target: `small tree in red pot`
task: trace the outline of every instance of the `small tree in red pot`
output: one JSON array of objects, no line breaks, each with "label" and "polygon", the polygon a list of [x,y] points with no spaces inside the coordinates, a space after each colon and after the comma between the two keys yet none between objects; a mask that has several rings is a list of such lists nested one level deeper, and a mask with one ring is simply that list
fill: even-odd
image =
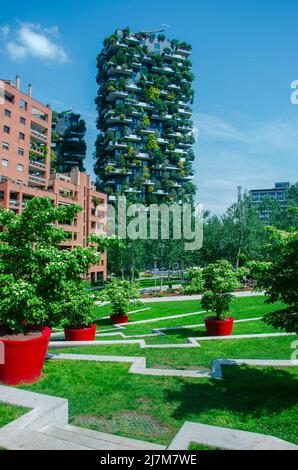
[{"label": "small tree in red pot", "polygon": [[228,315],[231,303],[235,298],[232,292],[240,286],[239,278],[243,275],[243,269],[234,270],[231,264],[226,260],[220,260],[214,263],[211,263],[206,267],[203,270],[204,292],[202,298],[202,306],[208,311],[216,313],[216,316],[205,317],[205,323],[208,335],[215,336],[225,336],[231,334],[234,320],[234,318]]},{"label": "small tree in red pot", "polygon": [[202,299],[201,304],[206,310],[216,313],[216,316],[205,317],[205,323],[208,334],[214,336],[231,335],[234,319],[228,314],[231,303],[234,299],[232,292],[240,286],[239,278],[244,275],[244,268],[234,270],[231,264],[226,260],[220,260],[210,264],[204,268],[191,268],[188,273],[191,280],[190,285],[185,288],[184,292],[189,295],[196,294],[202,294]]},{"label": "small tree in red pot", "polygon": [[35,198],[28,202],[22,213],[18,215],[11,211],[0,209],[0,225],[3,229],[0,235],[0,341],[4,347],[4,361],[0,360],[0,381],[9,384],[35,381],[41,376],[51,331],[50,327],[59,324],[69,312],[76,317],[76,327],[90,325],[93,302],[93,294],[88,290],[83,277],[89,267],[99,262],[101,253],[109,243],[113,243],[113,239],[100,239],[94,236],[92,242],[97,245],[84,248],[79,246],[71,250],[61,250],[60,242],[67,240],[67,234],[63,228],[57,227],[57,223],[70,223],[82,209],[78,205],[72,205],[55,208],[49,197]]},{"label": "small tree in red pot", "polygon": [[109,282],[108,282],[103,292],[99,294],[101,300],[109,301],[112,305],[112,309],[111,320],[113,324],[126,323],[128,319],[127,313],[131,305],[142,305],[141,301],[139,301],[140,294],[137,288],[132,284],[128,281],[122,280],[116,278]]},{"label": "small tree in red pot", "polygon": [[[0,237],[0,340],[4,347],[4,360],[0,367],[0,381],[10,384],[16,384],[22,382],[32,382],[40,377],[46,353],[51,331],[50,327],[59,321],[59,306],[63,301],[63,296],[70,272],[73,279],[75,269],[73,265],[73,256],[71,260],[59,247],[60,242],[66,240],[66,234],[64,230],[56,226],[57,222],[70,222],[81,209],[75,205],[55,208],[49,198],[33,198],[28,204],[20,216],[9,210],[0,209],[0,224],[3,228]],[[82,272],[86,263],[79,263],[79,267]]]}]

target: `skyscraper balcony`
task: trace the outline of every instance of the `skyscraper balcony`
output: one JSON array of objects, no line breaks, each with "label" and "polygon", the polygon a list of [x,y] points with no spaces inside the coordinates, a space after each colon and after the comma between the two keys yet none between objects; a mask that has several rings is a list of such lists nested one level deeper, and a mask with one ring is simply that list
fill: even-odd
[{"label": "skyscraper balcony", "polygon": [[126,98],[128,95],[128,93],[123,91],[111,91],[106,98],[106,101],[113,101],[117,98]]},{"label": "skyscraper balcony", "polygon": [[112,141],[111,140],[105,148],[105,150],[121,149],[125,149],[129,146],[124,142]]},{"label": "skyscraper balcony", "polygon": [[123,75],[129,75],[134,71],[131,69],[119,66],[111,65],[108,71],[108,75],[122,74]]},{"label": "skyscraper balcony", "polygon": [[125,140],[136,141],[140,141],[143,139],[135,134],[130,133],[130,134],[125,135],[124,138]]}]

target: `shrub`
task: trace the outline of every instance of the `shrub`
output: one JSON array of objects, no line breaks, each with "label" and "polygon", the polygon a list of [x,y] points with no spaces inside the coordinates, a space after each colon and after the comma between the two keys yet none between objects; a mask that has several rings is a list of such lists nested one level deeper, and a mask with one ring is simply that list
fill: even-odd
[{"label": "shrub", "polygon": [[112,306],[112,310],[113,314],[126,315],[131,305],[143,305],[139,300],[140,295],[138,289],[132,284],[128,281],[116,278],[107,283],[107,284],[103,291],[98,295],[101,300],[109,301]]},{"label": "shrub", "polygon": [[239,279],[244,275],[245,270],[243,269],[234,270],[231,264],[226,260],[220,260],[214,263],[211,263],[203,269],[197,268],[192,268],[188,271],[188,275],[191,279],[190,285],[185,288],[184,292],[189,295],[194,294],[203,294],[201,303],[205,309],[216,313],[217,319],[221,320],[225,319],[228,314],[231,302],[232,302],[235,296],[231,293],[238,287],[240,287]]},{"label": "shrub", "polygon": [[[298,278],[297,274],[298,270],[298,232],[297,228],[288,232],[270,228],[271,233],[269,249],[269,254],[272,260],[271,262],[253,262],[248,265],[252,268],[252,273],[258,280],[258,289],[265,289],[265,295],[267,296],[266,303],[273,303],[280,300],[289,306],[287,308],[269,313],[264,316],[264,321],[276,328],[281,328],[288,332],[293,332],[298,333]],[[293,210],[294,213],[298,214],[298,210]]]},{"label": "shrub", "polygon": [[78,246],[71,250],[61,250],[59,245],[62,241],[67,240],[68,233],[54,224],[59,223],[71,222],[80,212],[81,208],[75,204],[55,208],[49,197],[32,198],[27,204],[20,216],[11,211],[0,209],[0,224],[3,228],[0,237],[0,324],[5,325],[9,331],[16,333],[25,330],[28,326],[45,324],[51,326],[58,324],[61,320],[65,320],[68,315],[76,317],[76,324],[85,324],[89,319],[93,298],[82,277],[86,274],[90,266],[98,263],[100,259],[100,253],[108,246],[109,240],[93,236],[92,242],[97,245],[85,248]]}]

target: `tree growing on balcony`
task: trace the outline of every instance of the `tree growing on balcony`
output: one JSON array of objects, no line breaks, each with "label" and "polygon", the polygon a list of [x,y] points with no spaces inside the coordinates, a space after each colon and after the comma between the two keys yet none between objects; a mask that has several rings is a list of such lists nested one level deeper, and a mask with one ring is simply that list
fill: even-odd
[{"label": "tree growing on balcony", "polygon": [[85,171],[84,164],[87,148],[85,140],[86,128],[86,123],[79,115],[71,112],[55,113],[55,119],[53,123],[52,141],[55,145],[55,150],[58,158],[52,163],[52,168],[57,170],[59,172],[69,172],[73,166],[79,167],[79,171]]}]

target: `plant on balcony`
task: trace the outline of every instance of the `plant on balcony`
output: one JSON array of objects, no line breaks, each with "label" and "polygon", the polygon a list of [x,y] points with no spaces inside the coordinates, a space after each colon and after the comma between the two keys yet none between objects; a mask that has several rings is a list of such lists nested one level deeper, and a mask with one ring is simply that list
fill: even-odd
[{"label": "plant on balcony", "polygon": [[160,148],[158,143],[157,138],[155,134],[149,134],[147,140],[147,148],[148,152],[150,155],[156,151]]},{"label": "plant on balcony", "polygon": [[143,177],[145,178],[149,178],[150,176],[150,171],[148,167],[145,167],[143,171]]},{"label": "plant on balcony", "polygon": [[116,86],[115,82],[109,82],[107,86],[107,91],[109,92],[113,92],[117,90],[117,86]]},{"label": "plant on balcony", "polygon": [[148,128],[150,125],[150,119],[148,115],[146,114],[144,114],[143,119],[143,126],[144,124],[145,128]]},{"label": "plant on balcony", "polygon": [[124,91],[126,90],[127,80],[124,78],[120,78],[117,84],[117,86],[119,91]]},{"label": "plant on balcony", "polygon": [[105,171],[108,173],[112,172],[115,168],[115,167],[111,165],[107,165],[105,168]]},{"label": "plant on balcony", "polygon": [[156,87],[152,86],[147,89],[144,90],[144,96],[145,100],[147,100],[152,103],[154,103],[156,99],[158,99],[160,95],[160,90]]},{"label": "plant on balcony", "polygon": [[131,144],[128,148],[128,157],[133,158],[136,156],[136,152],[133,146]]},{"label": "plant on balcony", "polygon": [[169,93],[167,96],[167,100],[172,101],[176,100],[175,99],[175,95],[173,93]]},{"label": "plant on balcony", "polygon": [[143,175],[137,175],[132,181],[132,187],[139,190],[140,189],[142,189],[143,185],[144,179]]},{"label": "plant on balcony", "polygon": [[112,44],[116,44],[118,38],[116,34],[114,34],[104,39],[104,46],[108,46]]},{"label": "plant on balcony", "polygon": [[166,114],[168,110],[168,106],[166,102],[161,99],[156,99],[154,102],[154,107],[158,115],[164,115]]},{"label": "plant on balcony", "polygon": [[171,46],[175,49],[177,49],[179,45],[179,40],[175,39],[172,39],[171,42]]}]

